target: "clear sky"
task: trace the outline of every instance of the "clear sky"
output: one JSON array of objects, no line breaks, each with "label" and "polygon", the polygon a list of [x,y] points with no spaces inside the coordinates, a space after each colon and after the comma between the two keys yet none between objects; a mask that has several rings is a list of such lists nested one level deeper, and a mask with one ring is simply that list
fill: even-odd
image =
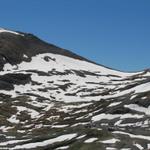
[{"label": "clear sky", "polygon": [[100,64],[106,65],[106,66],[125,71],[133,71],[142,70],[146,68],[150,68],[150,0],[0,0],[0,26],[6,28],[26,32],[30,32],[51,43],[56,45],[70,50],[81,55],[90,59]]}]

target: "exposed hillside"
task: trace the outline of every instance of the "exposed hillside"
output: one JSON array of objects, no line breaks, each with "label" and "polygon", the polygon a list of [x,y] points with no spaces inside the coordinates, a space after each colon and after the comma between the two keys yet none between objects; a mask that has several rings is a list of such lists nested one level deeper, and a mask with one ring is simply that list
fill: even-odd
[{"label": "exposed hillside", "polygon": [[94,63],[69,51],[44,42],[33,35],[24,33],[0,29],[0,116],[0,149],[19,150],[25,149],[36,150],[58,150],[62,149],[73,150],[122,150],[126,149],[137,150],[150,149],[150,122],[149,118],[150,114],[150,71],[148,70],[135,73],[126,73],[114,70],[108,68]]}]

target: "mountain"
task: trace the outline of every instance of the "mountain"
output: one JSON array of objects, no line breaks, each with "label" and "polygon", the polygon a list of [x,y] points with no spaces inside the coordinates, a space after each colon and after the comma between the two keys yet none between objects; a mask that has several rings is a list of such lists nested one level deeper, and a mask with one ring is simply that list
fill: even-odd
[{"label": "mountain", "polygon": [[12,31],[0,28],[0,150],[6,149],[11,150],[61,150],[63,149],[70,150],[143,150],[150,149],[150,70],[148,69],[140,72],[132,73],[121,72],[95,63],[69,51],[47,43],[41,40],[34,35],[20,32]]}]

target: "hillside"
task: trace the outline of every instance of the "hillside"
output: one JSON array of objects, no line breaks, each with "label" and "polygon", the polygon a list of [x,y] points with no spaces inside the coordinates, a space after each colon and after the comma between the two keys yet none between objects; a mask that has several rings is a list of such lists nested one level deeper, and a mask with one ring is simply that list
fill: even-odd
[{"label": "hillside", "polygon": [[150,149],[150,122],[149,118],[150,114],[150,70],[147,70],[135,73],[128,73],[115,70],[106,67],[95,63],[69,51],[43,41],[34,35],[25,33],[12,31],[0,28],[0,33],[0,149],[19,150],[27,149],[34,150],[59,150],[63,149],[70,150],[122,150],[126,149],[131,150],[141,150]]}]

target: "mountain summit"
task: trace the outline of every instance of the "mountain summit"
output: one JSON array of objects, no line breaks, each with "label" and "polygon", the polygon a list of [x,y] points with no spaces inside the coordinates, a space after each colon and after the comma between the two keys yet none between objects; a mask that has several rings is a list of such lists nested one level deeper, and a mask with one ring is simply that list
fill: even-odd
[{"label": "mountain summit", "polygon": [[116,149],[121,150],[126,149],[141,150],[150,148],[150,122],[149,118],[150,114],[150,71],[147,70],[135,73],[127,73],[111,69],[94,63],[74,53],[43,41],[34,35],[25,33],[12,31],[0,28],[0,149],[19,150],[59,150],[63,149],[70,150],[111,150]]}]

